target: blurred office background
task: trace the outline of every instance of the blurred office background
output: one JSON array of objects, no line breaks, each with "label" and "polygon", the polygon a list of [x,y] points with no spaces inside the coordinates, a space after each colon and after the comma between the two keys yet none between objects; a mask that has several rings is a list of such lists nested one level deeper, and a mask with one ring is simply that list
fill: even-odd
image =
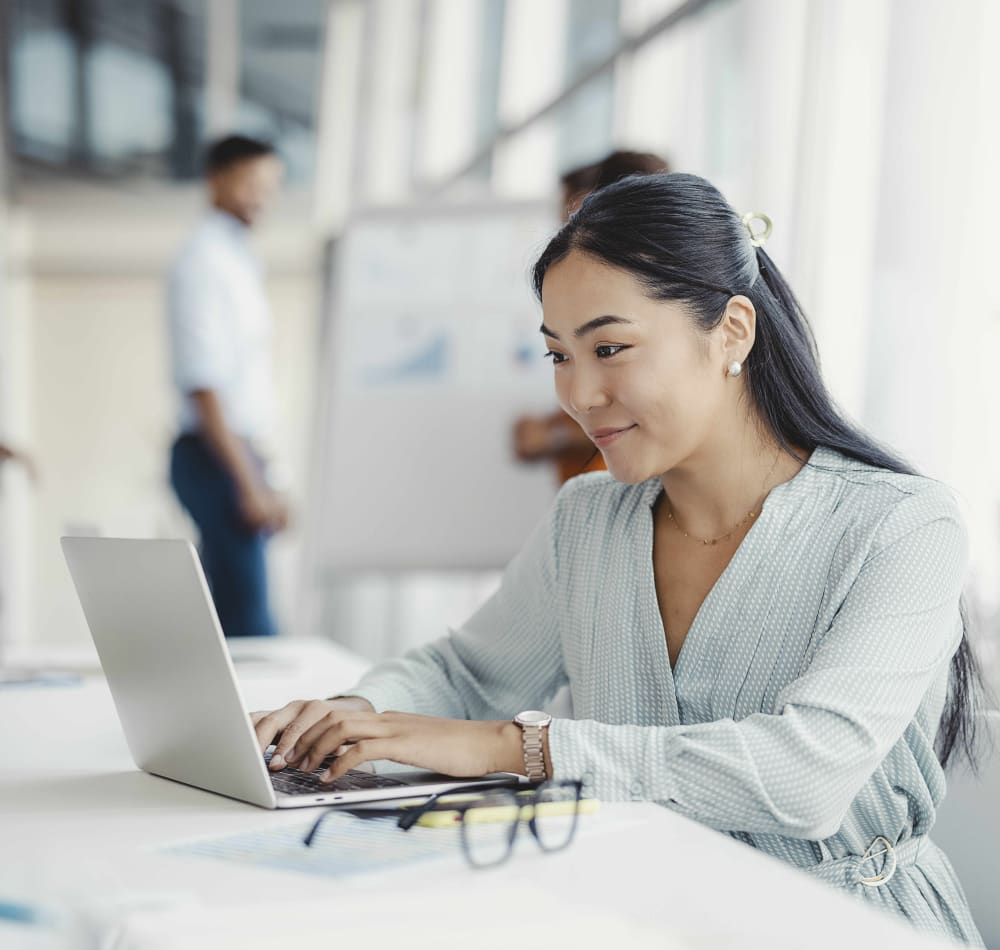
[{"label": "blurred office background", "polygon": [[[986,0],[522,0],[5,0],[2,9],[3,140],[0,214],[0,437],[30,450],[42,473],[36,487],[11,465],[0,476],[1,639],[7,643],[84,641],[88,637],[58,546],[60,534],[95,531],[110,535],[175,536],[192,532],[165,482],[166,453],[175,425],[163,329],[162,280],[169,259],[203,205],[198,156],[207,138],[234,130],[273,139],[288,165],[288,188],[257,234],[275,317],[280,454],[287,464],[295,523],[273,546],[275,609],[286,634],[331,636],[377,658],[457,624],[496,585],[498,564],[327,570],[316,528],[339,485],[322,480],[331,302],[344,275],[331,271],[331,251],[372,208],[419,216],[425,208],[515,204],[542,208],[556,226],[559,173],[621,147],[661,152],[678,169],[707,176],[739,210],[762,210],[774,218],[773,255],[791,279],[813,321],[828,382],[844,408],[927,472],[957,487],[973,535],[970,592],[981,618],[983,650],[995,649],[1000,571],[1000,286],[995,279],[999,241],[1000,71],[1000,5]],[[438,450],[460,468],[476,441],[438,433]],[[361,471],[370,448],[362,434],[349,447]],[[412,484],[404,462],[398,473],[401,494]],[[462,269],[461,252],[442,269]]]}]

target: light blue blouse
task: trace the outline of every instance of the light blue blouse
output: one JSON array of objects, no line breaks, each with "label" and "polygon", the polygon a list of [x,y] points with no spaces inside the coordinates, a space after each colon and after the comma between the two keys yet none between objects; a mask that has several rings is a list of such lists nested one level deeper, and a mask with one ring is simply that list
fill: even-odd
[{"label": "light blue blouse", "polygon": [[603,799],[651,799],[907,917],[918,926],[982,946],[958,880],[945,856],[928,837],[946,782],[932,746],[946,697],[949,663],[963,633],[958,604],[967,562],[966,532],[951,493],[936,481],[869,468],[821,446],[795,478],[771,490],[758,519],[703,603],[671,670],[654,584],[652,508],[662,488],[658,479],[628,487],[601,473],[575,478],[562,489],[551,511],[507,569],[499,590],[464,626],[432,644],[375,667],[352,692],[376,706],[455,718],[509,718],[522,708],[543,708],[560,686],[569,683],[576,719],[555,719],[549,733],[554,777],[588,778],[592,793]]}]

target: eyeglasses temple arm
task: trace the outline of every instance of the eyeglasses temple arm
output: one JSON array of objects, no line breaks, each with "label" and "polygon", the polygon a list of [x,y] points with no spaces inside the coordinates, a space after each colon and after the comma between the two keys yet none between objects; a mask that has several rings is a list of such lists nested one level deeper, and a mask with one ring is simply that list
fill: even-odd
[{"label": "eyeglasses temple arm", "polygon": [[302,842],[308,847],[311,847],[314,839],[321,825],[330,812],[328,811],[320,815],[315,822]]},{"label": "eyeglasses temple arm", "polygon": [[401,830],[409,830],[419,819],[424,814],[435,805],[442,793],[439,792],[433,795],[420,805],[405,810],[400,816],[397,825]]}]

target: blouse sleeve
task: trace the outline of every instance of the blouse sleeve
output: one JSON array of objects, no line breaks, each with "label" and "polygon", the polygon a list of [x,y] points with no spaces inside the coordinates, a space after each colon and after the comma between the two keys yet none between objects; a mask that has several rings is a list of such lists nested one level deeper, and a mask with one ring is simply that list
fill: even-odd
[{"label": "blouse sleeve", "polygon": [[509,718],[524,708],[541,707],[566,681],[558,624],[556,535],[559,516],[558,500],[547,518],[535,529],[522,551],[506,567],[499,590],[460,628],[433,643],[408,652],[404,657],[377,664],[349,694],[364,697],[379,711],[395,709],[451,718],[480,719]]},{"label": "blouse sleeve", "polygon": [[592,721],[555,721],[550,730],[550,746],[556,778],[591,775],[597,795],[604,798],[644,797],[654,799],[719,830],[770,833],[819,841],[836,832],[856,795],[914,718],[923,697],[946,668],[963,635],[959,603],[967,559],[967,538],[953,499],[937,486],[898,501],[879,526],[860,572],[804,672],[779,693],[773,714],[757,713],[743,719],[664,727],[608,725]]}]

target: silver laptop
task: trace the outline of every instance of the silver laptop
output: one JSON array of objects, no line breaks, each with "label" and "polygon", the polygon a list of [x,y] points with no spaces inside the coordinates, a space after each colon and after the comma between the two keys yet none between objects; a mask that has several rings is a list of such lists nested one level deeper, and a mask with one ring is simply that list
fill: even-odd
[{"label": "silver laptop", "polygon": [[333,784],[321,785],[317,774],[288,769],[271,774],[262,755],[242,699],[232,663],[196,551],[188,541],[66,537],[61,540],[63,551],[103,667],[132,757],[145,772],[268,808],[299,807],[421,797],[464,784],[513,785],[526,783],[525,777],[500,772],[475,779],[457,779],[421,770],[393,769],[382,774],[353,770]]}]

